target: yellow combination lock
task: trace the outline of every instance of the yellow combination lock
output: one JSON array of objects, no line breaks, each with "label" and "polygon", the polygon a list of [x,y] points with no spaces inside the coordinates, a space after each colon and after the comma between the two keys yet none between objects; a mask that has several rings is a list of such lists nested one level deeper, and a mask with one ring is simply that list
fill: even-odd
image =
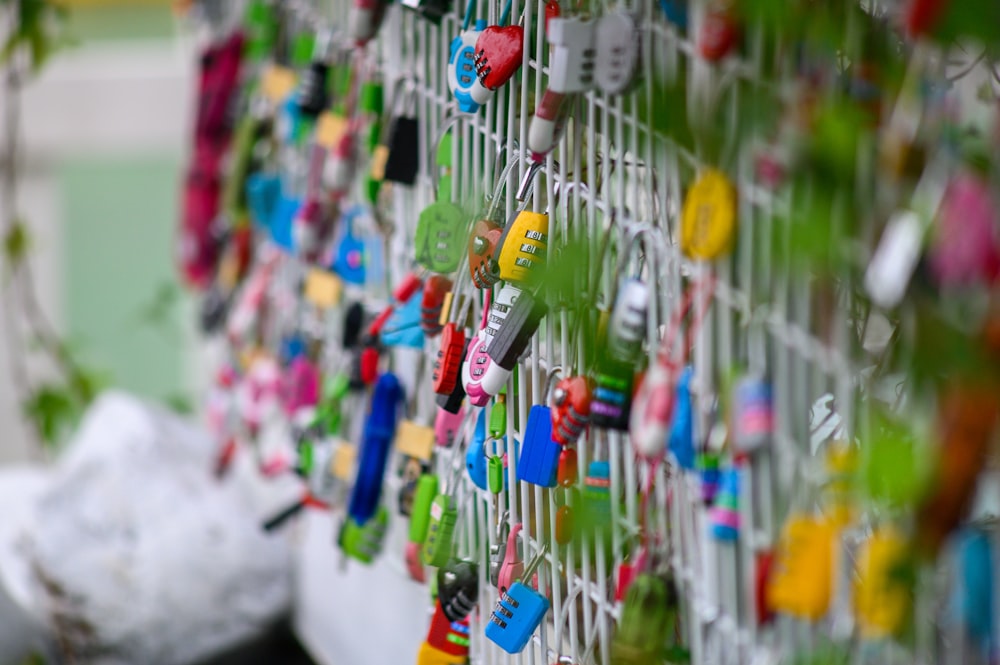
[{"label": "yellow combination lock", "polygon": [[905,583],[897,574],[907,555],[907,545],[902,536],[892,527],[884,527],[877,530],[862,547],[858,559],[858,575],[854,584],[854,602],[856,614],[863,634],[870,638],[880,638],[894,635],[901,628],[910,608],[911,595]]},{"label": "yellow combination lock", "polygon": [[505,228],[495,253],[494,258],[499,267],[499,276],[501,280],[517,283],[523,283],[537,279],[546,262],[547,245],[549,226],[549,215],[523,210],[518,213],[513,221]]},{"label": "yellow combination lock", "polygon": [[683,206],[681,224],[681,247],[685,254],[694,259],[709,260],[715,259],[729,249],[735,232],[736,222],[736,189],[723,173],[714,169],[709,169],[700,176],[690,189]]},{"label": "yellow combination lock", "polygon": [[454,655],[435,648],[426,642],[421,644],[417,657],[416,665],[463,665],[468,661],[465,656]]},{"label": "yellow combination lock", "polygon": [[767,590],[768,601],[775,610],[803,619],[816,621],[827,612],[832,598],[836,555],[835,548],[837,529],[832,522],[807,515],[798,515],[790,518],[786,524],[777,548],[776,557]]}]

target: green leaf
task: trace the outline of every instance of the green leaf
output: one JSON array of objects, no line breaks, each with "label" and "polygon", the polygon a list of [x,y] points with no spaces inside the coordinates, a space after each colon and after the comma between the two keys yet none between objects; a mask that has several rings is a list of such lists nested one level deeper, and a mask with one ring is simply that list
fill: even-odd
[{"label": "green leaf", "polygon": [[24,415],[35,424],[44,442],[50,445],[55,444],[59,436],[78,419],[79,410],[71,392],[67,387],[55,384],[46,384],[38,388],[26,401],[23,406]]},{"label": "green leaf", "polygon": [[17,219],[5,235],[3,240],[4,256],[9,265],[12,270],[17,268],[26,257],[31,245],[31,239],[27,228],[23,221]]}]

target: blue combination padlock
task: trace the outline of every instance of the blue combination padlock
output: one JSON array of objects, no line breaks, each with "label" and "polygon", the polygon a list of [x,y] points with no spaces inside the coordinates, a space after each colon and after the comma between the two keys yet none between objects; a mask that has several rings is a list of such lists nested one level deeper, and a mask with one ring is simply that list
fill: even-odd
[{"label": "blue combination padlock", "polygon": [[557,475],[558,463],[561,447],[552,439],[552,423],[551,410],[548,406],[536,405],[530,409],[521,450],[517,465],[517,475],[520,480],[541,486],[551,488],[557,486]]},{"label": "blue combination padlock", "polygon": [[396,429],[399,407],[404,397],[402,385],[397,377],[390,373],[384,373],[377,381],[371,399],[370,413],[364,427],[364,437],[357,474],[349,505],[348,515],[358,524],[365,524],[377,511],[381,495],[385,470]]},{"label": "blue combination padlock", "polygon": [[[523,650],[549,610],[550,602],[545,596],[520,581],[515,581],[509,590],[501,595],[495,606],[485,630],[485,636],[509,654],[518,654]],[[541,550],[534,560],[524,570],[521,579],[530,580],[543,560],[547,547],[543,545]]]},{"label": "blue combination padlock", "polygon": [[474,63],[476,43],[480,34],[486,27],[486,21],[481,19],[476,21],[472,29],[465,25],[461,33],[453,39],[450,45],[449,63],[447,71],[449,88],[456,99],[460,110],[465,113],[474,114],[479,110],[480,104],[475,101],[473,94],[474,89],[483,87],[476,73]]}]

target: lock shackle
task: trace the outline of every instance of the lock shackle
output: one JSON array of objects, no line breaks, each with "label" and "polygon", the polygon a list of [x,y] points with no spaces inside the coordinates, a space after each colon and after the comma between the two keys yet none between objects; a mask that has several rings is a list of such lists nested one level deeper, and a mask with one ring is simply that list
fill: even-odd
[{"label": "lock shackle", "polygon": [[505,220],[498,220],[496,219],[500,204],[500,196],[505,190],[511,173],[518,162],[516,159],[510,159],[504,168],[499,177],[491,198],[489,208],[487,209],[486,216],[490,221],[494,221],[505,225]]},{"label": "lock shackle", "polygon": [[524,567],[523,571],[517,580],[528,580],[535,574],[542,563],[544,562],[548,547],[548,543],[542,543],[542,544],[539,550],[529,563]]},{"label": "lock shackle", "polygon": [[[502,159],[508,151],[507,142],[505,141],[498,141],[496,145],[496,154],[494,158],[492,174],[501,171],[501,164],[506,165],[506,162],[502,162]],[[512,150],[516,152],[519,150],[519,141],[515,138],[511,138]],[[483,187],[484,191],[489,189],[489,182],[485,180],[485,173],[484,176]]]},{"label": "lock shackle", "polygon": [[441,167],[436,164],[436,157],[440,147],[440,143],[460,118],[457,112],[457,102],[451,102],[445,108],[444,122],[439,129],[433,140],[431,154],[434,158],[434,166],[430,169],[431,173],[432,195],[435,202],[438,200],[438,193]]},{"label": "lock shackle", "polygon": [[541,161],[532,161],[525,172],[517,190],[516,199],[520,202],[524,203],[533,190],[534,182],[539,171],[543,169],[546,165]]},{"label": "lock shackle", "polygon": [[551,396],[551,392],[555,377],[564,375],[563,369],[561,365],[554,365],[549,371],[543,392],[543,399],[545,404],[548,404]]}]

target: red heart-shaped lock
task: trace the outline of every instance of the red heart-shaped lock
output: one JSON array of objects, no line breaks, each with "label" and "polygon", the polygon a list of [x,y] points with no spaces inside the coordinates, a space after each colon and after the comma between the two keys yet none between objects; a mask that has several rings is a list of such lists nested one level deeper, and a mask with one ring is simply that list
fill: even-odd
[{"label": "red heart-shaped lock", "polygon": [[507,83],[520,67],[522,63],[524,32],[523,27],[514,25],[505,27],[493,26],[487,27],[479,36],[476,43],[474,60],[477,74],[482,85],[491,90],[495,90]]}]

